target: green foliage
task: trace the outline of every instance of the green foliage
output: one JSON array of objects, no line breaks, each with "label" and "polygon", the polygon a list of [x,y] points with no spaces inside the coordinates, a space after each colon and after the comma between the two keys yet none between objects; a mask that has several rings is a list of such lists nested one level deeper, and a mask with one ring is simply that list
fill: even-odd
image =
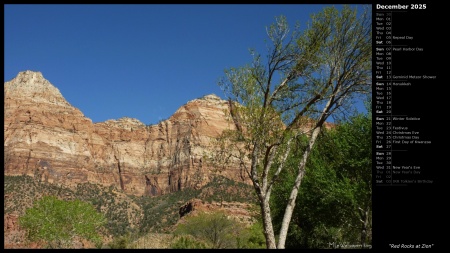
[{"label": "green foliage", "polygon": [[238,243],[239,235],[244,231],[244,226],[238,222],[228,218],[224,213],[218,212],[213,213],[201,213],[196,216],[187,216],[184,224],[179,224],[175,231],[175,235],[191,235],[195,240],[206,243],[207,248],[219,249],[228,248],[237,248],[243,244],[243,242]]},{"label": "green foliage", "polygon": [[66,248],[71,246],[72,240],[75,236],[78,236],[98,243],[101,239],[97,231],[104,224],[106,220],[102,214],[97,212],[90,204],[79,200],[69,201],[60,200],[53,196],[45,196],[34,204],[33,208],[27,209],[24,215],[19,218],[20,225],[28,230],[28,238],[32,241],[44,241],[48,242],[48,247],[53,248]]},{"label": "green foliage", "polygon": [[258,222],[248,227],[241,223],[229,218],[224,213],[218,212],[213,213],[201,213],[196,216],[190,216],[186,217],[185,223],[179,224],[174,233],[176,235],[181,237],[177,239],[172,247],[175,248],[211,248],[215,249],[228,248],[242,249],[261,248],[265,248],[265,240],[261,223]]},{"label": "green foliage", "polygon": [[248,249],[262,249],[266,248],[265,237],[264,237],[262,224],[259,222],[257,222],[251,225],[251,226],[244,229],[239,233],[236,239],[237,239],[237,248]]},{"label": "green foliage", "polygon": [[[170,233],[174,224],[180,219],[178,211],[181,205],[193,198],[199,198],[211,201],[229,201],[248,202],[252,200],[251,189],[248,185],[221,177],[214,178],[203,188],[198,190],[190,189],[155,197],[145,196],[134,196],[121,193],[119,195],[120,190],[113,186],[106,187],[88,182],[80,184],[74,189],[45,182],[41,182],[30,176],[4,176],[5,201],[5,214],[14,212],[20,215],[24,214],[27,208],[31,208],[34,200],[39,199],[44,195],[54,195],[61,199],[68,200],[78,199],[92,204],[95,209],[103,214],[107,221],[99,232],[103,235],[113,236],[114,240],[113,247],[121,247],[119,242],[125,233],[130,235],[127,244],[150,232],[163,233]],[[105,243],[103,247],[111,247]]]},{"label": "green foliage", "polygon": [[181,236],[177,239],[171,244],[170,248],[175,249],[206,249],[207,247],[207,245],[206,244],[202,242],[197,240],[191,236],[187,235],[182,235],[184,236]]},{"label": "green foliage", "polygon": [[[223,133],[218,139],[216,155],[209,160],[225,163],[231,160],[238,163],[250,176],[261,208],[265,213],[263,217],[266,230],[267,247],[272,248],[280,247],[284,248],[289,217],[279,228],[279,240],[276,246],[275,234],[272,228],[269,199],[273,188],[279,182],[283,182],[287,194],[292,193],[292,198],[297,198],[304,174],[306,162],[314,149],[317,138],[325,122],[331,116],[335,118],[345,117],[354,107],[355,99],[371,93],[372,61],[370,4],[361,14],[345,4],[340,10],[332,6],[312,15],[308,26],[301,31],[297,26],[291,31],[284,16],[277,17],[274,23],[265,29],[269,39],[267,45],[267,57],[263,59],[257,52],[251,51],[253,61],[245,66],[225,70],[225,77],[218,82],[229,102],[229,121],[237,128]],[[327,191],[342,196],[351,195],[345,187],[336,184]],[[289,166],[294,173],[292,180],[277,178],[285,173]],[[349,203],[337,203],[338,198],[317,199],[330,205],[334,204],[345,205]],[[333,174],[325,171],[317,172],[324,184]],[[340,183],[347,185],[353,181],[349,178],[348,182],[344,180]],[[291,202],[277,203],[284,207]],[[285,160],[291,152],[290,162]],[[297,140],[297,147],[290,146]],[[291,148],[297,151],[293,157]],[[287,218],[291,208],[287,208]],[[337,173],[336,178],[342,177]]]},{"label": "green foliage", "polygon": [[33,200],[43,198],[41,197],[47,195],[56,196],[64,196],[64,198],[71,199],[75,198],[74,192],[70,189],[53,184],[42,182],[30,176],[24,175],[16,175],[14,176],[4,175],[4,190],[5,198],[4,209],[5,213],[10,213],[15,212],[20,214],[24,213],[26,209],[32,207]]},{"label": "green foliage", "polygon": [[113,241],[108,244],[109,248],[114,249],[127,249],[130,244],[130,236],[128,233],[127,235],[115,237],[114,236]]},{"label": "green foliage", "polygon": [[120,236],[126,233],[130,233],[134,232],[138,228],[132,227],[132,223],[137,221],[140,219],[140,215],[136,209],[132,207],[131,202],[133,201],[129,196],[123,195],[120,199],[114,191],[118,190],[113,186],[105,187],[95,184],[87,182],[88,183],[78,184],[76,190],[76,195],[83,200],[92,203],[96,209],[104,214],[108,221],[104,226],[108,231],[112,235],[115,237]]},{"label": "green foliage", "polygon": [[197,197],[201,190],[185,189],[181,191],[169,193],[161,196],[153,197],[145,196],[136,198],[136,203],[142,207],[144,213],[139,230],[140,234],[144,234],[150,232],[168,232],[169,228],[175,224],[179,220],[179,215],[178,211],[181,205],[193,198]]},{"label": "green foliage", "polygon": [[214,201],[219,202],[223,201],[232,202],[253,203],[255,199],[255,194],[252,187],[249,185],[241,182],[237,182],[233,180],[226,178],[222,176],[216,176],[203,187],[202,191],[199,195],[199,198],[205,201],[210,203]]},{"label": "green foliage", "polygon": [[[361,214],[360,209],[366,210],[370,216],[366,218],[371,221],[371,197],[372,191],[371,186],[372,172],[371,115],[369,111],[369,114],[361,114],[351,117],[350,121],[343,123],[332,130],[324,131],[318,140],[316,148],[312,153],[307,165],[307,172],[302,182],[302,186],[300,190],[289,231],[286,247],[305,248],[329,248],[341,244],[348,244],[361,245]],[[275,188],[273,203],[275,216],[274,220],[275,226],[280,226],[285,204],[289,196],[290,186],[295,179],[293,175],[288,171],[280,175],[282,183]],[[297,164],[298,157],[293,152],[288,159],[288,164]],[[370,244],[370,222],[368,225],[369,235],[364,243]]]}]

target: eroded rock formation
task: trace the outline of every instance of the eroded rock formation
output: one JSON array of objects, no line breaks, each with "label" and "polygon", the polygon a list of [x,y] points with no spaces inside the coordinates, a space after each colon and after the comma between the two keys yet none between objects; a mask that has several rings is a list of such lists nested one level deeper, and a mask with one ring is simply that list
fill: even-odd
[{"label": "eroded rock formation", "polygon": [[[226,201],[206,203],[200,199],[191,199],[180,207],[179,211],[180,219],[188,215],[197,215],[203,212],[210,213],[217,212],[221,212],[225,214],[229,217],[248,225],[254,223],[254,215],[251,211],[251,204],[247,203],[235,202],[228,202]],[[178,221],[183,223],[183,220]]]},{"label": "eroded rock formation", "polygon": [[[192,100],[179,108],[170,118],[148,127],[137,119],[125,118],[98,123],[94,123],[79,110],[68,103],[57,88],[44,78],[41,72],[25,71],[19,73],[17,77],[4,84],[4,172],[8,175],[30,175],[44,181],[71,186],[88,181],[108,186],[113,184],[127,193],[138,195],[158,195],[181,190],[188,187],[198,188],[208,183],[215,172],[204,157],[210,150],[211,139],[216,137],[225,129],[234,128],[227,120],[228,103],[214,95],[208,95],[201,98]],[[238,166],[232,167],[220,173],[224,176],[238,181],[249,181],[239,170]]]}]

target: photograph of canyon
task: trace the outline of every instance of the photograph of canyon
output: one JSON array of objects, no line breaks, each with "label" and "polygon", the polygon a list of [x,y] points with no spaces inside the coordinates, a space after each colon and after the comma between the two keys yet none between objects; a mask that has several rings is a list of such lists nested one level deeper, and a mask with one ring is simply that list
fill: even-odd
[{"label": "photograph of canyon", "polygon": [[314,4],[141,4],[106,5],[72,4],[5,4],[4,105],[4,249],[367,249],[372,247],[372,5]]}]

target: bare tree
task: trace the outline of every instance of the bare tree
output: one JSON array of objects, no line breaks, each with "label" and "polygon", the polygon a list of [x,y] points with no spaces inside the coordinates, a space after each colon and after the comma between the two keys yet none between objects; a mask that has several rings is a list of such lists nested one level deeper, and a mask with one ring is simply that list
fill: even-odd
[{"label": "bare tree", "polygon": [[[251,64],[240,68],[232,68],[225,71],[225,76],[219,83],[231,105],[231,117],[236,129],[224,132],[220,138],[221,146],[219,153],[227,161],[234,159],[239,163],[249,176],[256,192],[261,211],[267,248],[284,248],[289,225],[295,205],[295,201],[305,172],[305,167],[316,140],[327,119],[331,116],[342,115],[351,108],[358,94],[371,94],[371,15],[370,6],[361,14],[357,14],[357,9],[352,9],[348,6],[344,6],[340,11],[333,7],[324,8],[322,12],[312,15],[308,27],[301,32],[298,26],[291,32],[284,16],[277,17],[275,23],[265,29],[269,38],[267,60],[263,60],[260,55],[251,50],[253,60]],[[294,140],[300,138],[307,138],[306,144],[297,155],[302,156],[296,170],[296,179],[286,206],[277,242],[271,219],[270,200],[271,191],[281,171],[285,169],[285,163]]]}]

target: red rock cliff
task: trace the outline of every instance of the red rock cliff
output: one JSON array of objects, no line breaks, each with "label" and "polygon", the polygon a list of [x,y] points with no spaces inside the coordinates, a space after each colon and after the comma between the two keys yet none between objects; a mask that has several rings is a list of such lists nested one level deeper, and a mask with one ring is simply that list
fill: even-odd
[{"label": "red rock cliff", "polygon": [[[4,83],[4,174],[9,175],[29,175],[45,181],[72,186],[87,181],[108,186],[114,185],[128,193],[138,195],[159,195],[189,187],[197,188],[206,184],[215,172],[203,156],[209,152],[211,140],[225,129],[234,128],[227,120],[228,103],[214,95],[209,95],[190,101],[177,110],[170,118],[155,125],[147,126],[135,119],[123,118],[95,124],[79,110],[68,103],[57,88],[44,78],[40,72],[24,71],[11,81]],[[248,178],[239,170],[238,166],[231,167],[220,173],[229,178],[248,182]]]}]

